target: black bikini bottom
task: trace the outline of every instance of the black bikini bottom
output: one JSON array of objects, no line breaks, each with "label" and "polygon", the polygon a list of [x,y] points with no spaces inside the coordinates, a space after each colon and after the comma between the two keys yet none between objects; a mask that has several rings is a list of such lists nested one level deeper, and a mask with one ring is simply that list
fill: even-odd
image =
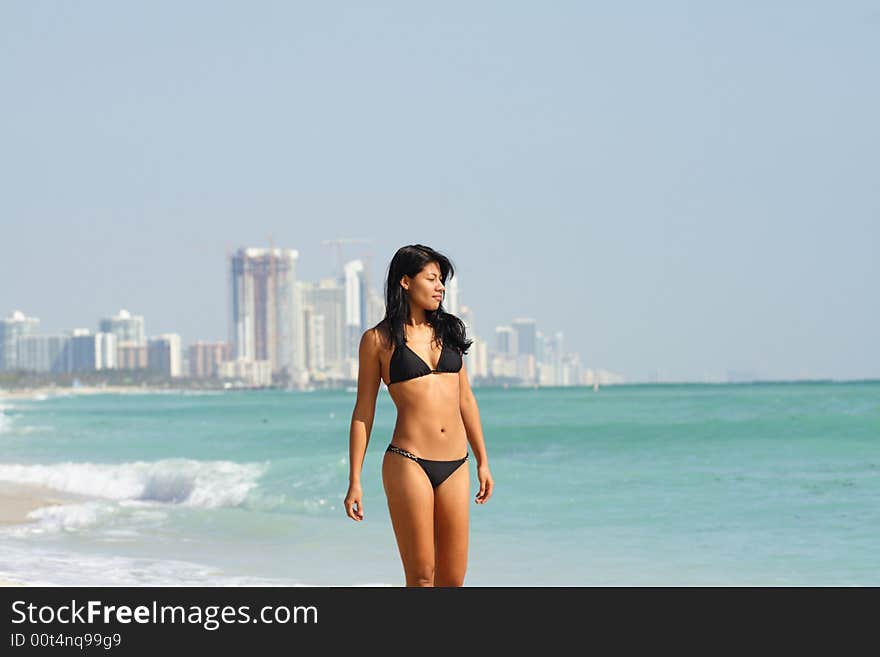
[{"label": "black bikini bottom", "polygon": [[391,444],[385,450],[396,453],[416,461],[422,468],[428,477],[431,483],[433,488],[435,488],[448,478],[457,468],[467,461],[468,453],[463,458],[449,461],[433,460],[424,459],[416,456],[410,452],[401,449]]}]

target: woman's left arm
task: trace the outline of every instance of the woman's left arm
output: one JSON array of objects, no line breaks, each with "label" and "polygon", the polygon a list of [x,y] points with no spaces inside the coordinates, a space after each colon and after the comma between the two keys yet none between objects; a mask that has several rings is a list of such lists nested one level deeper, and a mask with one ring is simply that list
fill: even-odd
[{"label": "woman's left arm", "polygon": [[494,485],[490,472],[487,452],[484,441],[478,405],[470,386],[464,361],[459,373],[460,407],[461,415],[466,431],[468,441],[472,448],[477,464],[477,471],[480,484],[480,489],[477,494],[475,500],[478,504],[487,502],[493,491]]}]

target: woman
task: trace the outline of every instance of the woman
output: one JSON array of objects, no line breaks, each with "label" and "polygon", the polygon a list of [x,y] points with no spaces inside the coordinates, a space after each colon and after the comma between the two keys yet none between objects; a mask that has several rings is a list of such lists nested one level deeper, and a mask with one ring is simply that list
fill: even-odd
[{"label": "woman", "polygon": [[386,286],[386,318],[360,336],[357,397],[350,428],[350,484],[344,503],[347,516],[358,522],[365,518],[360,475],[372,425],[380,382],[384,382],[397,409],[397,421],[382,463],[382,478],[393,527],[408,586],[462,586],[467,564],[469,516],[469,477],[467,442],[472,446],[480,486],[474,502],[484,504],[492,495],[493,487],[477,404],[471,389],[462,357],[473,342],[466,339],[464,322],[440,308],[446,280],[455,274],[449,259],[432,249],[418,244],[401,247],[391,260]]}]

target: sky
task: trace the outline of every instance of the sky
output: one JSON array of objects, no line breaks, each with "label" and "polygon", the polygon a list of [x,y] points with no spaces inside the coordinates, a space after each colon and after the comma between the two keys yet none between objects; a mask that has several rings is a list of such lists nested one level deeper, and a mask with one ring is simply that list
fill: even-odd
[{"label": "sky", "polygon": [[714,381],[735,375],[774,380],[880,378],[880,265],[880,84],[880,2],[443,2],[53,2],[23,0],[0,3],[0,316],[18,310],[41,319],[40,333],[96,325],[122,308],[145,316],[147,335],[175,332],[188,342],[228,339],[227,251],[270,244],[299,251],[299,278],[314,281],[334,275],[337,252],[326,240],[360,239],[341,248],[344,259],[366,258],[378,290],[394,252],[403,244],[426,243],[453,260],[462,302],[474,311],[474,333],[494,345],[494,326],[530,316],[544,334],[563,332],[566,350],[578,353],[583,366],[613,371],[632,381]]}]

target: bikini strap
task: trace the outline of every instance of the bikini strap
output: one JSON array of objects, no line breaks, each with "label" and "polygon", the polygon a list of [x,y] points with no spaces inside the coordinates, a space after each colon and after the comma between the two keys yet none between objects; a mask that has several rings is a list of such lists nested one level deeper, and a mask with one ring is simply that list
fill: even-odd
[{"label": "bikini strap", "polygon": [[417,461],[419,460],[419,457],[407,451],[390,444],[389,445],[386,451],[391,451],[402,455]]}]

